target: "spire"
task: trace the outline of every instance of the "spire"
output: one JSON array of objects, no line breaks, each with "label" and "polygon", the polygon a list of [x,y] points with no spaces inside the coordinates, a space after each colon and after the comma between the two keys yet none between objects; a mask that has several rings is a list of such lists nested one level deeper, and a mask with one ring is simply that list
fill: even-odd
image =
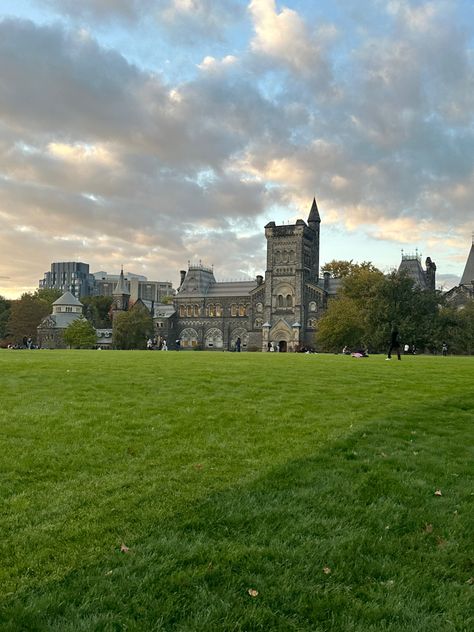
[{"label": "spire", "polygon": [[471,285],[474,279],[474,234],[473,236],[473,240],[466,264],[460,283],[460,285]]},{"label": "spire", "polygon": [[317,199],[313,198],[313,201],[308,219],[308,224],[315,223],[320,223],[321,221],[317,205],[316,200]]},{"label": "spire", "polygon": [[114,288],[113,295],[125,295],[129,296],[130,294],[125,283],[123,272],[123,265],[121,268],[121,272],[116,287]]}]

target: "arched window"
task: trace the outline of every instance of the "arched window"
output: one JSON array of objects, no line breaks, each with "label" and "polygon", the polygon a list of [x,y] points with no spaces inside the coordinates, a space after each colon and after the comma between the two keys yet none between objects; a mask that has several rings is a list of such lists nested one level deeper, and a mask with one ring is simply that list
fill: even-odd
[{"label": "arched window", "polygon": [[193,313],[193,307],[192,305],[188,305],[187,308],[187,315],[188,317],[192,317]]},{"label": "arched window", "polygon": [[278,295],[277,300],[277,306],[279,307],[283,307],[284,305],[284,300],[283,295]]},{"label": "arched window", "polygon": [[221,331],[216,328],[212,328],[206,332],[205,337],[205,348],[223,348],[223,336]]},{"label": "arched window", "polygon": [[216,317],[221,317],[222,315],[222,306],[219,304],[217,304],[216,307]]},{"label": "arched window", "polygon": [[199,317],[199,305],[194,305],[194,317]]},{"label": "arched window", "polygon": [[231,307],[231,316],[235,317],[236,315],[237,317],[237,306],[234,304],[232,304]]},{"label": "arched window", "polygon": [[263,304],[260,302],[259,301],[256,305],[256,310],[259,314],[260,313],[263,311]]},{"label": "arched window", "polygon": [[246,315],[246,310],[244,305],[239,305],[239,316],[242,317]]},{"label": "arched window", "polygon": [[259,318],[258,318],[256,319],[255,320],[255,325],[254,325],[257,329],[262,327],[263,323],[263,319]]},{"label": "arched window", "polygon": [[214,317],[215,315],[215,306],[212,304],[210,304],[208,308],[208,312],[210,317]]},{"label": "arched window", "polygon": [[291,294],[288,294],[286,297],[286,306],[288,307],[292,307],[293,305],[293,298]]},{"label": "arched window", "polygon": [[309,304],[309,311],[314,312],[316,311],[317,306],[315,301],[311,301]]},{"label": "arched window", "polygon": [[198,343],[197,338],[198,338],[196,330],[191,328],[187,328],[182,331],[180,335],[180,339],[181,347],[196,347]]},{"label": "arched window", "polygon": [[185,317],[186,315],[186,310],[184,305],[180,305],[179,308],[179,316],[181,317]]}]

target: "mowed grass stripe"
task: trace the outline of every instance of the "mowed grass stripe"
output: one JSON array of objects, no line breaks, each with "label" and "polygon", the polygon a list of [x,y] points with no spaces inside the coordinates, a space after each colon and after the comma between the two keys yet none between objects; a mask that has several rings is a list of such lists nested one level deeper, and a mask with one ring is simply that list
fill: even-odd
[{"label": "mowed grass stripe", "polygon": [[[472,358],[404,357],[400,363],[375,356],[365,360],[323,355],[115,352],[5,352],[0,353],[2,414],[2,549],[3,623],[5,629],[314,630],[462,630],[471,628],[472,566]],[[131,548],[129,554],[118,551],[123,541]],[[258,589],[258,597],[249,597],[248,588]]]}]

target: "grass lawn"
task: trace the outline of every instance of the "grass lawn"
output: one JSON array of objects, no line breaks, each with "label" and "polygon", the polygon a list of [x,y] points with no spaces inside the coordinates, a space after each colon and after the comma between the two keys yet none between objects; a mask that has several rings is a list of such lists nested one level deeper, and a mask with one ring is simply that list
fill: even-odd
[{"label": "grass lawn", "polygon": [[285,354],[182,352],[6,351],[0,351],[1,502],[0,521],[0,630],[5,631],[260,631],[415,632],[473,631],[474,627],[474,557],[473,486],[474,358],[411,357],[385,362],[383,355],[359,360],[344,356]]}]

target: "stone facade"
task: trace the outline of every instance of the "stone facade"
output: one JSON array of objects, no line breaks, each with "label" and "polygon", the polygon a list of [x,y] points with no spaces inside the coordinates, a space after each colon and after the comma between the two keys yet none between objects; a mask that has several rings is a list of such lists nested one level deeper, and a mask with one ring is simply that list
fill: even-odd
[{"label": "stone facade", "polygon": [[217,282],[212,268],[202,265],[189,265],[188,270],[181,272],[181,284],[166,314],[160,305],[153,306],[156,334],[167,338],[169,348],[176,348],[178,339],[180,349],[235,350],[238,337],[241,342],[241,349],[268,351],[271,346],[282,351],[295,351],[304,346],[313,347],[318,319],[326,307],[329,296],[335,294],[337,287],[337,280],[319,277],[320,217],[315,199],[307,221],[300,219],[293,225],[276,225],[274,221],[266,225],[267,259],[265,276],[259,274],[254,281],[226,282]]},{"label": "stone facade", "polygon": [[38,344],[40,348],[51,349],[63,349],[67,347],[63,339],[64,330],[74,321],[82,317],[83,309],[83,305],[71,292],[67,291],[53,303],[53,313],[43,319],[37,329],[38,337]]}]

